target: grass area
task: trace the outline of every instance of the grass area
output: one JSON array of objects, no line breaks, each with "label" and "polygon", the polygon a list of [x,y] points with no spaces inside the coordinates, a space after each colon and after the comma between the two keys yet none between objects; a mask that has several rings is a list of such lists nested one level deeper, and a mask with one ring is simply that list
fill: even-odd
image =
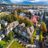
[{"label": "grass area", "polygon": [[9,48],[26,48],[20,44],[16,41],[15,40]]},{"label": "grass area", "polygon": [[1,46],[0,47],[3,46],[1,47],[6,48],[6,42],[2,40],[1,42],[0,40],[0,44]]},{"label": "grass area", "polygon": [[6,44],[6,42],[4,41],[0,41],[1,46],[2,45]]}]

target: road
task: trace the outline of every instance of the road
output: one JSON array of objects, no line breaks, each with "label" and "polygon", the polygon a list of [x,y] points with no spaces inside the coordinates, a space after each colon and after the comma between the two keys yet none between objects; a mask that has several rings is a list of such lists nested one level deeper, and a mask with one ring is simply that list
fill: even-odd
[{"label": "road", "polygon": [[6,47],[9,48],[15,40],[14,38],[9,45]]}]

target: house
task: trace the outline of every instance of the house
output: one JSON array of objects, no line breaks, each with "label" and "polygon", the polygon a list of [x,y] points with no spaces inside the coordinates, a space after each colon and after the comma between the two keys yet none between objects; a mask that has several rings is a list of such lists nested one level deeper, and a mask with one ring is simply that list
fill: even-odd
[{"label": "house", "polygon": [[24,23],[20,24],[14,28],[14,32],[18,33],[25,37],[29,39],[32,35],[34,31],[34,27],[33,26],[29,27],[26,28]]},{"label": "house", "polygon": [[26,16],[26,14],[22,12],[21,14],[20,12],[20,16]]},{"label": "house", "polygon": [[46,38],[43,43],[44,43],[44,47],[47,48],[48,48],[48,36],[47,34]]},{"label": "house", "polygon": [[17,21],[13,21],[15,22],[10,23],[5,30],[5,34],[7,34],[11,31],[17,26],[19,25],[19,22]]},{"label": "house", "polygon": [[8,24],[8,22],[4,20],[1,20],[1,24],[6,27]]},{"label": "house", "polygon": [[31,34],[30,29],[28,27],[27,30],[28,34]]},{"label": "house", "polygon": [[1,23],[0,25],[0,31],[1,29]]},{"label": "house", "polygon": [[22,33],[21,31],[21,35],[29,39],[29,34],[28,34],[26,29],[23,28]]},{"label": "house", "polygon": [[2,33],[4,32],[0,30],[0,35],[4,34]]},{"label": "house", "polygon": [[21,23],[23,24],[20,24],[20,26],[25,27],[25,23]]},{"label": "house", "polygon": [[34,16],[31,17],[31,21],[35,24],[39,23],[38,22],[39,16],[34,15]]},{"label": "house", "polygon": [[24,30],[23,28],[25,27],[20,24],[14,28],[15,33],[16,32],[20,32]]},{"label": "house", "polygon": [[45,19],[48,20],[48,16],[45,16]]},{"label": "house", "polygon": [[45,16],[45,21],[47,29],[47,33],[48,31],[48,16]]},{"label": "house", "polygon": [[0,37],[0,41],[6,36],[2,34]]},{"label": "house", "polygon": [[39,40],[39,35],[36,35],[36,40]]},{"label": "house", "polygon": [[30,38],[27,36],[29,36],[25,27],[25,24],[23,22],[22,24],[19,24],[18,27],[17,25],[15,29],[14,27],[14,32],[18,33],[25,37]]},{"label": "house", "polygon": [[22,31],[25,26],[25,23],[23,23],[18,25],[17,25],[14,30],[16,32],[20,31],[18,30]]},{"label": "house", "polygon": [[33,34],[34,30],[34,27],[32,26],[30,27],[28,28],[30,28],[30,32],[32,32]]},{"label": "house", "polygon": [[42,24],[37,24],[38,27],[42,26],[40,25]]},{"label": "house", "polygon": [[27,28],[27,33],[29,34],[29,38],[31,38],[34,31],[34,27],[32,26]]}]

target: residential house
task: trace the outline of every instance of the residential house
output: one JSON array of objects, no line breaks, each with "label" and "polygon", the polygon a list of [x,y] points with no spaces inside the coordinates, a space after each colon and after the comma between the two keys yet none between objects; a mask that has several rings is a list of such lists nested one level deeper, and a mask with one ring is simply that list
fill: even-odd
[{"label": "residential house", "polygon": [[0,37],[0,41],[6,36],[2,34]]},{"label": "residential house", "polygon": [[15,22],[10,23],[5,30],[5,34],[7,34],[15,28],[19,23],[18,21],[13,21]]},{"label": "residential house", "polygon": [[46,38],[43,43],[44,43],[44,47],[47,48],[48,48],[48,36],[47,34]]},{"label": "residential house", "polygon": [[1,20],[1,24],[6,27],[8,24],[8,22],[4,20]]},{"label": "residential house", "polygon": [[47,33],[48,31],[48,16],[45,16],[45,21],[47,29]]},{"label": "residential house", "polygon": [[31,19],[31,21],[35,24],[39,23],[38,22],[39,16],[33,15]]},{"label": "residential house", "polygon": [[14,28],[15,33],[16,32],[18,32],[22,31],[25,26],[25,24],[23,23],[21,24],[20,24]]},{"label": "residential house", "polygon": [[30,28],[29,26],[30,29],[30,33],[31,31],[33,35],[34,30],[34,27],[32,26]]},{"label": "residential house", "polygon": [[20,12],[20,16],[26,16],[26,14],[22,12],[21,14]]},{"label": "residential house", "polygon": [[0,25],[0,31],[1,29],[1,23]]},{"label": "residential house", "polygon": [[27,28],[27,33],[29,34],[29,38],[31,38],[33,34],[34,30],[34,27],[32,26]]},{"label": "residential house", "polygon": [[25,23],[21,23],[23,24],[20,24],[20,26],[25,27]]},{"label": "residential house", "polygon": [[2,33],[4,32],[0,30],[0,35],[4,34]]},{"label": "residential house", "polygon": [[36,40],[39,40],[39,35],[36,35]]},{"label": "residential house", "polygon": [[18,27],[17,25],[15,29],[14,27],[14,32],[18,33],[25,37],[30,38],[27,36],[29,36],[25,27],[25,24],[23,22],[22,24],[19,24]]},{"label": "residential house", "polygon": [[19,24],[18,27],[17,25],[15,29],[14,27],[14,32],[19,33],[23,36],[29,39],[32,35],[34,31],[34,27],[33,26],[26,28],[23,22],[22,24]]}]

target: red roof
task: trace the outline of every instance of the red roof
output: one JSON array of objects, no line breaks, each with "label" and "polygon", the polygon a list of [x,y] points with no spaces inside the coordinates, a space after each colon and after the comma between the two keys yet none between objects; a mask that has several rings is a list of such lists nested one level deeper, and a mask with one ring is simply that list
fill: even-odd
[{"label": "red roof", "polygon": [[31,21],[36,24],[37,23],[38,23],[39,16],[34,15],[33,17],[32,15]]}]

